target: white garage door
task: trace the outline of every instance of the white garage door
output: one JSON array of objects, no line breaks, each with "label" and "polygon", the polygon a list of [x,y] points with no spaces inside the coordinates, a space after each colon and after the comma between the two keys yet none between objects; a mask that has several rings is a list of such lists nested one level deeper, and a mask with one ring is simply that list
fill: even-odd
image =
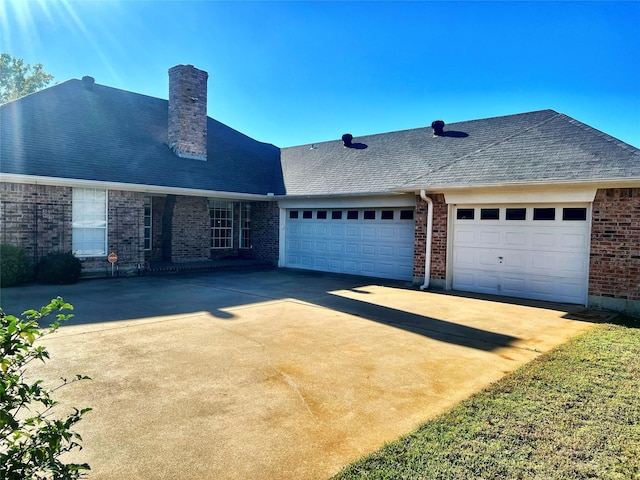
[{"label": "white garage door", "polygon": [[414,232],[414,209],[397,209],[290,209],[286,211],[285,267],[289,267],[412,281]]},{"label": "white garage door", "polygon": [[459,290],[551,301],[585,304],[587,295],[589,252],[589,205],[568,204],[564,205],[527,205],[515,206],[459,205],[454,208],[453,275],[453,288]]}]

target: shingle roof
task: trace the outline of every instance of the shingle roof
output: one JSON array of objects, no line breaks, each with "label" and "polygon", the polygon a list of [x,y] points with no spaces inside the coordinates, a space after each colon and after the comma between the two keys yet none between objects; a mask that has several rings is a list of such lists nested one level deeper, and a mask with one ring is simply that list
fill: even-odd
[{"label": "shingle roof", "polygon": [[378,193],[454,187],[630,179],[640,181],[640,150],[553,110],[548,110],[448,124],[444,136],[434,136],[430,127],[357,137],[353,141],[367,148],[345,148],[340,140],[281,149],[252,139],[213,119],[208,117],[208,161],[179,158],[167,146],[168,101],[95,84],[90,90],[79,80],[70,80],[0,107],[0,172],[27,175],[250,194],[326,195]]},{"label": "shingle roof", "polygon": [[399,190],[449,188],[479,185],[492,185],[587,181],[621,179],[640,179],[640,150],[553,110],[543,110],[528,113],[447,124],[444,136],[434,136],[430,127],[358,137],[353,141],[366,145],[366,148],[345,148],[341,140],[282,149],[281,155],[287,194],[308,195],[390,192]]},{"label": "shingle roof", "polygon": [[74,79],[0,106],[0,172],[7,173],[87,180],[253,194],[284,193],[277,147],[254,140],[213,119],[208,117],[208,161],[179,158],[167,147],[168,101],[95,84],[88,90],[80,80]]}]

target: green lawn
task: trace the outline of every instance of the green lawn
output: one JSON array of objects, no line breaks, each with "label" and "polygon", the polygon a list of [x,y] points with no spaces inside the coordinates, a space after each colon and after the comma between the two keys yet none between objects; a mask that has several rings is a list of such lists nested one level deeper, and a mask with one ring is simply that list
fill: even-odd
[{"label": "green lawn", "polygon": [[640,479],[640,329],[637,321],[628,317],[619,319],[618,324],[601,324],[520,369],[410,434],[387,445],[377,452],[351,465],[334,479],[559,479]]}]

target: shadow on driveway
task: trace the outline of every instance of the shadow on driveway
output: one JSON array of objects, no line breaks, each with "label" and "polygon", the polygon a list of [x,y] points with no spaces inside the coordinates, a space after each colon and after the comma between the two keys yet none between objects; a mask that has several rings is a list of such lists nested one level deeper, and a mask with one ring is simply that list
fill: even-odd
[{"label": "shadow on driveway", "polygon": [[[287,299],[316,305],[419,334],[436,340],[488,351],[510,345],[516,339],[511,336],[400,309],[368,302],[366,297],[371,294],[367,287],[372,285],[385,286],[402,290],[416,290],[405,282],[286,269],[272,270],[254,270],[168,274],[157,276],[88,280],[72,285],[33,285],[3,289],[0,302],[6,313],[16,314],[30,308],[39,308],[58,295],[74,306],[74,317],[64,325],[74,325],[206,312],[217,318],[232,321],[236,318],[230,309],[253,304]],[[347,290],[362,298],[349,298],[331,293],[338,290]]]}]

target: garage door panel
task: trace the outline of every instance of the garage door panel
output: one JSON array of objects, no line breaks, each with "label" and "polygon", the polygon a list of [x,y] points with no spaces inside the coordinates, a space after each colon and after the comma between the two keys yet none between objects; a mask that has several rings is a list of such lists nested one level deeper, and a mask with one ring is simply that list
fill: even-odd
[{"label": "garage door panel", "polygon": [[564,248],[572,249],[577,248],[585,248],[588,244],[588,239],[585,234],[575,233],[569,233],[561,236],[560,242],[560,246]]},{"label": "garage door panel", "polygon": [[492,231],[486,231],[480,230],[478,237],[478,243],[482,245],[495,245],[501,242],[501,232],[496,230]]},{"label": "garage door panel", "polygon": [[471,245],[475,243],[475,232],[471,230],[462,229],[454,233],[455,243],[458,245],[464,245],[466,244]]},{"label": "garage door panel", "polygon": [[395,235],[394,234],[394,228],[390,227],[380,227],[378,231],[379,231],[379,237],[383,239],[393,239]]},{"label": "garage door panel", "polygon": [[382,257],[393,257],[394,255],[394,250],[393,246],[385,245],[381,245],[379,248],[379,255]]},{"label": "garage door panel", "polygon": [[527,247],[527,243],[528,238],[526,234],[519,232],[507,231],[505,235],[505,245],[506,245],[512,248],[517,247]]},{"label": "garage door panel", "polygon": [[[394,220],[382,220],[379,208],[375,216],[376,220],[364,220],[364,215],[361,211],[357,218],[347,218],[347,213],[344,209],[341,218],[317,218],[317,210],[313,210],[311,217],[299,215],[296,219],[287,213],[284,265],[290,267],[307,268],[325,271],[348,273],[405,280],[413,280],[413,266],[414,220],[400,220],[400,211],[394,211]],[[307,240],[312,241],[311,245],[302,243]]]},{"label": "garage door panel", "polygon": [[375,250],[376,252],[375,246],[370,244],[363,244],[362,247],[362,254],[367,256],[371,256],[375,255]]},{"label": "garage door panel", "polygon": [[[589,257],[589,223],[585,221],[563,221],[561,211],[564,205],[555,205],[556,220],[533,221],[533,210],[539,206],[531,205],[526,207],[526,219],[506,220],[506,205],[492,207],[500,210],[499,220],[482,221],[479,211],[487,205],[461,205],[456,208],[475,209],[474,219],[453,217],[453,289],[562,302],[586,303]],[[546,209],[549,205],[541,205]]]}]

